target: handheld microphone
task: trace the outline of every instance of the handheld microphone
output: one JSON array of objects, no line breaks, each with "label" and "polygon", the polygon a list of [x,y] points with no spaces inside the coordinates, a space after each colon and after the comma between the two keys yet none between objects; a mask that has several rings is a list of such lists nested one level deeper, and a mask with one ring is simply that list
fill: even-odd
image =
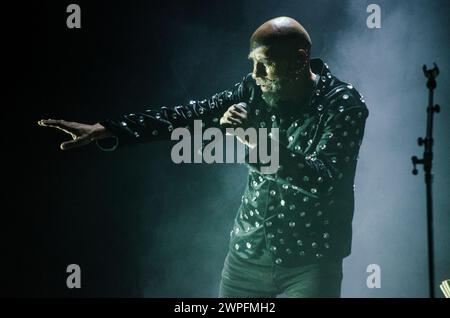
[{"label": "handheld microphone", "polygon": [[[249,108],[248,104],[245,102],[240,102],[234,105],[242,107],[245,110],[247,111],[247,116],[249,116],[250,115]],[[221,125],[221,127],[224,131],[227,128],[232,128],[236,127],[231,124],[225,124]]]},{"label": "handheld microphone", "polygon": [[248,104],[245,102],[239,102],[237,105],[241,106],[243,108],[247,111],[249,110],[248,108]]}]

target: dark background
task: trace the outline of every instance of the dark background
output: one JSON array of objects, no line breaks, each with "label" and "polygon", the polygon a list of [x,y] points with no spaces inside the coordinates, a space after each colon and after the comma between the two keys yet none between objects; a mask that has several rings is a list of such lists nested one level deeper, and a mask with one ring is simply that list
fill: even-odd
[{"label": "dark background", "polygon": [[[343,297],[427,297],[427,272],[425,200],[422,172],[417,178],[411,175],[410,155],[422,153],[414,141],[425,132],[426,87],[420,66],[437,62],[441,69],[436,98],[444,110],[435,118],[435,190],[436,270],[437,282],[450,277],[449,144],[449,1],[264,1],[260,0],[230,1],[130,1],[76,1],[81,7],[82,29],[67,29],[66,22],[68,1],[36,1],[6,6],[2,11],[6,42],[5,79],[12,79],[13,86],[4,85],[13,102],[2,105],[2,137],[4,165],[2,199],[1,296],[22,296],[216,297],[230,229],[245,185],[246,168],[239,165],[174,165],[170,159],[170,144],[163,142],[120,149],[112,153],[101,153],[94,145],[63,153],[57,146],[68,137],[53,130],[38,127],[36,123],[41,118],[57,118],[92,123],[102,119],[154,107],[179,105],[191,99],[200,99],[231,87],[252,69],[247,57],[249,36],[263,22],[276,16],[287,15],[297,19],[309,30],[313,43],[313,56],[325,59],[335,74],[344,81],[352,82],[365,97],[370,113],[357,171],[353,253],[344,263]],[[73,263],[81,265],[82,289],[70,291],[66,286],[66,266]],[[381,289],[368,289],[366,285],[366,266],[378,263],[383,271]],[[367,5],[374,2],[382,7],[382,29],[366,28]]]}]

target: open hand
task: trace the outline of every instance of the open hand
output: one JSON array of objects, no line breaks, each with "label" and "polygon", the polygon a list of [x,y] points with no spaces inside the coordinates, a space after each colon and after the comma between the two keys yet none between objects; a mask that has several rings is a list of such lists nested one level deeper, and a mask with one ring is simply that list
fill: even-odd
[{"label": "open hand", "polygon": [[70,122],[63,120],[46,119],[48,120],[41,120],[37,123],[41,126],[56,128],[72,136],[72,140],[64,142],[60,145],[61,150],[65,150],[70,149],[87,145],[93,141],[104,138],[111,137],[111,135],[105,128],[105,127],[98,123],[93,125],[79,123],[77,122]]}]

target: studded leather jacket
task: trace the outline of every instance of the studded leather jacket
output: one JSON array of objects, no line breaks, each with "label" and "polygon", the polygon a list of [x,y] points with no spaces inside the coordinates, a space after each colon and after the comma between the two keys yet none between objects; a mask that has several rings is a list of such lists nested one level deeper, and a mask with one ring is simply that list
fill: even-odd
[{"label": "studded leather jacket", "polygon": [[279,169],[274,174],[261,174],[257,164],[249,164],[248,183],[230,235],[230,252],[244,259],[258,259],[265,251],[269,253],[273,262],[279,266],[289,267],[342,258],[349,255],[351,247],[352,223],[354,208],[354,180],[359,150],[363,137],[368,110],[362,97],[351,84],[342,82],[331,74],[327,65],[315,58],[311,63],[312,70],[318,77],[311,98],[302,105],[288,105],[279,108],[282,112],[269,108],[263,99],[261,91],[249,74],[231,90],[226,90],[202,101],[192,101],[186,105],[148,110],[144,112],[126,115],[116,120],[106,120],[101,123],[117,137],[120,145],[158,140],[169,140],[173,129],[179,127],[192,128],[194,119],[201,119],[206,127],[218,127],[220,118],[231,105],[241,102],[248,103],[249,117],[254,126],[279,128]]}]

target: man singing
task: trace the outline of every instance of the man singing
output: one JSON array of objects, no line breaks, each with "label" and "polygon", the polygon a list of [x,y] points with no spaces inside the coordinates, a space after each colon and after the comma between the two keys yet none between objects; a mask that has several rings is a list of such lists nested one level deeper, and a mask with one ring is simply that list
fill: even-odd
[{"label": "man singing", "polygon": [[[221,92],[207,99],[175,107],[163,107],[123,116],[115,120],[107,120],[91,125],[49,119],[39,121],[40,125],[58,128],[70,134],[74,139],[60,144],[63,150],[86,145],[95,140],[103,150],[107,141],[114,140],[113,149],[128,144],[170,139],[172,130],[178,127],[192,127],[194,120],[201,120],[206,127],[278,128],[279,168],[269,174],[261,173],[260,163],[248,163],[249,169],[247,186],[232,229],[228,254],[225,260],[219,292],[219,297],[274,297],[283,293],[289,297],[339,297],[342,278],[342,259],[350,254],[354,205],[354,180],[358,154],[363,137],[368,110],[361,96],[352,85],[342,82],[330,73],[327,65],[318,59],[310,59],[311,40],[306,30],[293,18],[279,17],[263,23],[251,36],[249,57],[253,62],[253,71],[232,89]],[[239,138],[251,152],[259,146]]]}]

